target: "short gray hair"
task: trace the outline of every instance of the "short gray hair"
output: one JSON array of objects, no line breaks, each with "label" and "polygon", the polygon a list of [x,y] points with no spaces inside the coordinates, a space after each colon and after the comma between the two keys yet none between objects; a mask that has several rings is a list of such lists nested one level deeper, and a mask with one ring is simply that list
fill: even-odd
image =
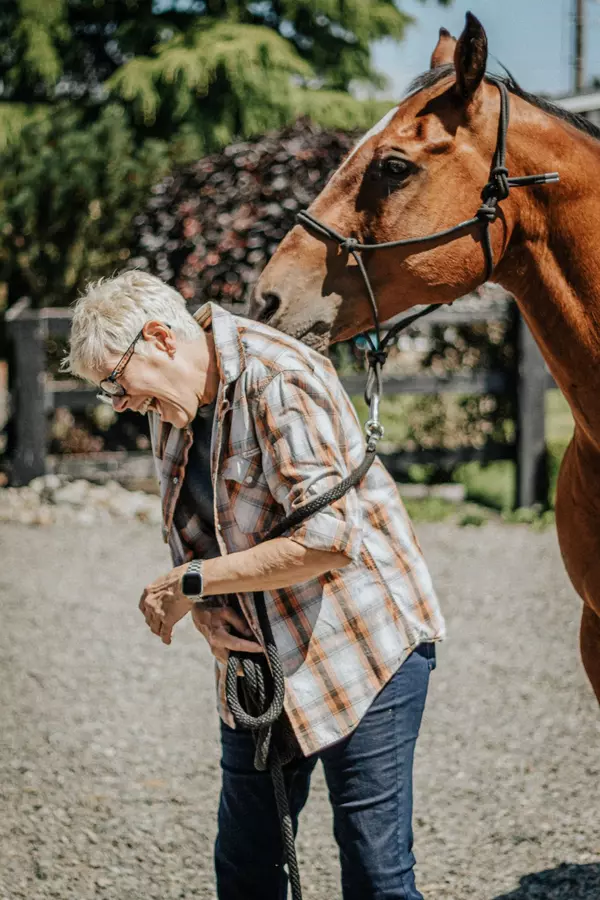
[{"label": "short gray hair", "polygon": [[[75,303],[71,329],[69,350],[61,364],[61,369],[81,377],[83,373],[98,372],[104,365],[109,354],[123,354],[147,321],[156,320],[169,324],[176,336],[185,341],[198,337],[200,327],[189,311],[181,294],[157,277],[137,270],[132,270],[88,285],[84,293]],[[139,352],[148,352],[145,343],[140,341]]]}]

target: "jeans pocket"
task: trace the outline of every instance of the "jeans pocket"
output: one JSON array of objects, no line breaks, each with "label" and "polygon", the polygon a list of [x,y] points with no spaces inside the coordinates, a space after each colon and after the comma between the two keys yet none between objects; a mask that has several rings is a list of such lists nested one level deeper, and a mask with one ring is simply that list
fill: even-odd
[{"label": "jeans pocket", "polygon": [[415,650],[418,653],[427,660],[428,666],[430,672],[435,669],[437,664],[436,659],[436,647],[434,642],[424,642],[419,644]]}]

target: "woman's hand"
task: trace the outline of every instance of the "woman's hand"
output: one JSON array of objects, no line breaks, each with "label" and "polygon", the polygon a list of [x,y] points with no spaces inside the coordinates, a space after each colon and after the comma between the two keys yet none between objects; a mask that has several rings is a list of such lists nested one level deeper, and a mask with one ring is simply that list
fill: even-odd
[{"label": "woman's hand", "polygon": [[166,575],[161,577],[146,587],[140,600],[139,607],[153,633],[161,637],[162,641],[167,645],[171,643],[172,631],[175,624],[183,618],[193,607],[193,600],[182,593],[181,586],[181,578],[186,566],[174,568]]},{"label": "woman's hand", "polygon": [[[199,602],[192,607],[192,618],[196,627],[206,639],[214,656],[221,662],[226,664],[230,650],[246,651],[252,653],[264,652],[262,647],[257,641],[247,639],[252,637],[252,633],[244,618],[237,613],[233,608],[226,606],[215,608],[208,608]],[[232,627],[238,635],[231,634]]]}]

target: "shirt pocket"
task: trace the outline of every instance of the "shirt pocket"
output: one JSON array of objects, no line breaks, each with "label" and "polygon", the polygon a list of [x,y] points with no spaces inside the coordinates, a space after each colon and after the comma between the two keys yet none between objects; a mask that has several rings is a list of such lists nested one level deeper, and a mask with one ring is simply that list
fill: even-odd
[{"label": "shirt pocket", "polygon": [[221,475],[225,482],[231,511],[239,530],[246,534],[268,531],[276,519],[276,502],[270,492],[262,467],[262,456],[259,450],[248,456],[239,454],[227,458],[223,464]]}]

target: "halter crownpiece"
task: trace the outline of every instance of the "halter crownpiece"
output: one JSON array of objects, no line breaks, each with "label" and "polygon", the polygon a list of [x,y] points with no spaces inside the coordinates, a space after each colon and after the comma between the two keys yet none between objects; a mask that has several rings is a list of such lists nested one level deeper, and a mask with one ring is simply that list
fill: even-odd
[{"label": "halter crownpiece", "polygon": [[431,242],[450,236],[458,237],[460,233],[474,226],[480,226],[482,230],[482,244],[486,265],[486,272],[482,283],[490,279],[495,267],[489,227],[499,215],[499,203],[508,197],[511,187],[527,187],[559,182],[559,172],[553,172],[515,177],[511,177],[506,166],[506,143],[509,120],[509,93],[504,83],[491,74],[486,79],[497,86],[500,93],[500,108],[497,142],[489,178],[481,193],[482,203],[473,217],[447,229],[425,236],[371,244],[360,243],[356,238],[344,236],[306,210],[299,211],[295,220],[306,229],[320,236],[336,241],[340,247],[354,257],[364,282],[371,307],[376,338],[376,345],[367,331],[365,335],[371,347],[367,355],[369,370],[365,399],[370,405],[376,393],[381,393],[381,370],[386,360],[389,345],[396,336],[416,321],[436,310],[439,304],[432,304],[417,312],[404,318],[390,329],[383,338],[375,296],[361,253],[367,251],[404,247]]}]

